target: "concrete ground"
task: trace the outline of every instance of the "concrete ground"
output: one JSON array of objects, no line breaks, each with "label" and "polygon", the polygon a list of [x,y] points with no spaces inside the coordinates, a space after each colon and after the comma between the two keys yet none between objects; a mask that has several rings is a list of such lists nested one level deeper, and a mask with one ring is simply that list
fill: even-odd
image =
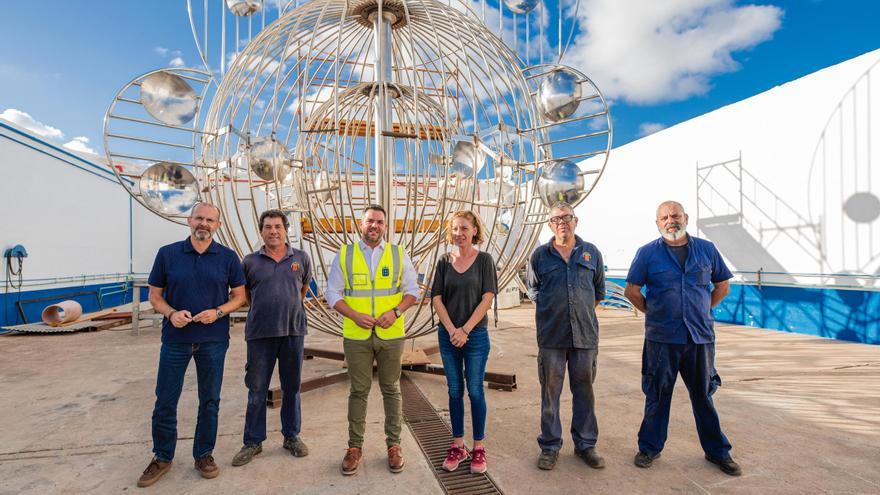
[{"label": "concrete ground", "polygon": [[[650,470],[632,466],[643,403],[640,382],[642,319],[616,310],[600,311],[601,337],[596,395],[600,432],[599,451],[607,458],[605,470],[592,470],[575,457],[568,437],[555,470],[546,473],[535,468],[540,406],[535,360],[534,313],[529,305],[499,312],[498,328],[491,328],[492,348],[488,369],[517,373],[517,392],[487,391],[489,408],[487,448],[491,476],[507,494],[570,493],[880,493],[880,354],[878,347],[745,327],[718,325],[717,366],[724,384],[715,397],[722,423],[745,475],[730,478],[703,459],[684,386],[677,385],[666,449]],[[150,420],[159,347],[159,329],[147,327],[136,337],[123,327],[98,333],[0,337],[0,493],[104,493],[141,492],[134,483],[151,457]],[[406,471],[395,476],[386,470],[380,396],[377,385],[371,394],[364,464],[361,473],[347,478],[338,473],[347,438],[346,408],[347,382],[303,394],[303,437],[312,451],[307,458],[294,458],[282,449],[278,410],[269,410],[269,436],[262,453],[248,466],[233,468],[229,462],[240,446],[245,409],[243,324],[234,326],[223,388],[216,457],[222,473],[216,480],[202,480],[192,467],[191,450],[197,400],[192,366],[178,410],[180,440],[172,472],[144,493],[310,493],[419,494],[442,493],[408,429],[404,428],[403,447],[407,461]],[[443,416],[448,412],[444,377],[409,374]],[[339,362],[316,359],[305,362],[306,378],[340,369]],[[341,350],[341,341],[325,334],[310,334],[306,345]],[[563,394],[563,431],[570,418],[570,398]],[[436,342],[433,335],[414,344],[426,346]]]}]

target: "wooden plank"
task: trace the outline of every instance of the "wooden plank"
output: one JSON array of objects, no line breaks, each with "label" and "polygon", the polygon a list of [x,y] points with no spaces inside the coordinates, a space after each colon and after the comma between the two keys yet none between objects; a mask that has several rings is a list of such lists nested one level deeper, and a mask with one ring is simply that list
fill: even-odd
[{"label": "wooden plank", "polygon": [[56,327],[60,326],[61,327],[72,325],[80,322],[84,322],[98,318],[110,315],[117,312],[117,308],[112,308],[110,309],[104,310],[85,314],[81,315],[77,320],[56,325],[50,325]]},{"label": "wooden plank", "polygon": [[[316,229],[322,233],[359,233],[358,223],[350,218],[346,218],[344,226],[341,218],[318,218],[314,225],[305,217],[301,217],[301,229],[303,234],[312,234]],[[395,221],[395,233],[412,233],[416,228],[418,232],[437,232],[442,226],[440,220],[422,220],[420,221],[399,219]]]},{"label": "wooden plank", "polygon": [[[367,121],[363,120],[355,120],[349,121],[344,119],[340,120],[337,127],[334,119],[329,118],[325,118],[320,121],[311,122],[305,132],[333,132],[342,135],[362,137],[373,136],[375,133],[375,126],[372,122],[369,127],[369,134],[367,131]],[[423,124],[418,127],[418,134],[414,124],[408,124],[392,123],[391,130],[386,132],[393,137],[397,137],[416,138],[430,140],[441,140],[448,132],[445,128],[437,125],[427,125]]]}]

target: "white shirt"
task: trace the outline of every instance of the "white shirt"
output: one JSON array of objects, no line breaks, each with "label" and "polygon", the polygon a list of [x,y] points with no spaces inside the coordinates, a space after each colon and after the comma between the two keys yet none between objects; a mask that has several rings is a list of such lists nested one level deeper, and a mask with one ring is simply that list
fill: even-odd
[{"label": "white shirt", "polygon": [[[328,304],[332,309],[338,301],[343,299],[343,293],[345,285],[339,258],[341,254],[337,253],[330,266],[325,297]],[[420,294],[416,271],[408,254],[404,251],[403,260],[402,289],[405,295],[411,295],[418,298]],[[369,266],[371,278],[384,252],[386,241],[382,240],[375,248],[368,247],[361,238],[358,244]]]}]

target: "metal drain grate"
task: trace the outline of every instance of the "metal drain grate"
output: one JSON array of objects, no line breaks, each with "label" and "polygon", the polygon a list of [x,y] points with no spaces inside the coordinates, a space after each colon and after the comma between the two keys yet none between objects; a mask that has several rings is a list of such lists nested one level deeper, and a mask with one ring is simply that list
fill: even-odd
[{"label": "metal drain grate", "polygon": [[400,384],[403,401],[403,413],[409,428],[432,467],[434,474],[446,494],[455,495],[503,494],[488,474],[470,474],[469,461],[464,461],[456,472],[447,472],[441,468],[453,435],[450,428],[440,417],[434,408],[421,391],[404,373],[401,377]]}]

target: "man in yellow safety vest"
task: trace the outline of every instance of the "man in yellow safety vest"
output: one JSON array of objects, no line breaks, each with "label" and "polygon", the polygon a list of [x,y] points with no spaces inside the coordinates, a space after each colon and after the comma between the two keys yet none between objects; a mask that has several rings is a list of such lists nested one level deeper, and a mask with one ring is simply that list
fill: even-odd
[{"label": "man in yellow safety vest", "polygon": [[366,420],[367,401],[372,381],[373,360],[377,363],[378,378],[385,411],[385,429],[389,471],[396,473],[402,472],[404,464],[400,443],[402,412],[399,382],[404,341],[404,312],[415,303],[419,295],[416,272],[410,259],[400,246],[384,242],[386,216],[384,207],[370,204],[365,210],[359,225],[362,237],[359,242],[343,246],[331,264],[325,296],[328,304],[343,316],[344,353],[350,378],[350,393],[348,403],[349,438],[348,447],[341,469],[344,476],[357,473],[360,464]]}]

